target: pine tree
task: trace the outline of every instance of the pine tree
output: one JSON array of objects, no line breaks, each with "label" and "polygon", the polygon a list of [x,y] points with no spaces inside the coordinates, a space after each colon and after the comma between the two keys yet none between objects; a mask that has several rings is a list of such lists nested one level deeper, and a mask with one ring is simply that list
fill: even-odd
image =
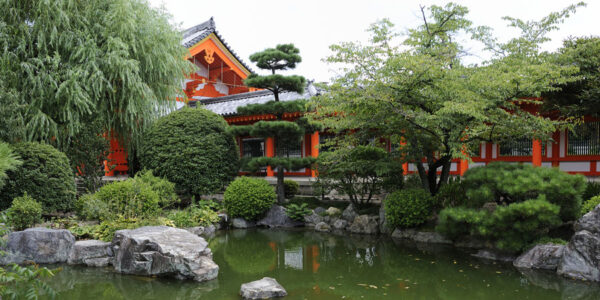
[{"label": "pine tree", "polygon": [[263,104],[253,104],[238,108],[238,115],[255,115],[270,114],[276,118],[272,121],[260,121],[253,124],[232,127],[232,131],[236,136],[247,135],[266,138],[273,137],[275,145],[275,157],[260,157],[249,160],[245,167],[249,170],[255,171],[262,167],[269,166],[277,169],[277,196],[279,204],[284,201],[284,171],[310,167],[314,162],[314,158],[309,157],[301,158],[295,158],[285,157],[284,150],[286,146],[299,144],[305,134],[317,130],[318,126],[310,123],[302,117],[293,121],[285,118],[286,114],[306,111],[306,100],[298,100],[281,102],[279,98],[281,92],[292,92],[303,93],[306,81],[304,77],[295,75],[285,76],[276,73],[276,71],[282,71],[296,68],[297,63],[301,62],[299,51],[293,44],[283,44],[251,55],[250,60],[255,63],[260,69],[272,71],[270,75],[263,75],[251,74],[244,82],[246,86],[270,90],[274,96],[274,100]]}]

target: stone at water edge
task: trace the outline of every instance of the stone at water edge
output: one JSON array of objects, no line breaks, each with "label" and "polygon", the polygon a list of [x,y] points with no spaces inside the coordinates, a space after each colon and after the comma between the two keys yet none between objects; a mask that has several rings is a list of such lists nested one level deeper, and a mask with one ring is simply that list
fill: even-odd
[{"label": "stone at water edge", "polygon": [[326,214],[329,216],[337,216],[341,214],[341,210],[338,208],[334,207],[330,207],[326,210]]},{"label": "stone at water edge", "polygon": [[112,249],[112,245],[110,242],[106,242],[95,240],[84,240],[75,242],[69,255],[68,264],[84,264],[90,266],[98,267],[107,266],[111,261],[113,254]]},{"label": "stone at water edge", "polygon": [[319,215],[313,211],[313,212],[309,214],[304,216],[304,219],[305,223],[309,226],[314,226],[319,223],[322,222],[323,222],[323,217]]},{"label": "stone at water edge", "polygon": [[242,218],[235,218],[233,219],[232,220],[232,224],[233,228],[242,229],[254,227],[256,226],[256,223],[252,221],[248,221]]},{"label": "stone at water edge", "polygon": [[596,233],[592,233],[586,230],[582,230],[575,233],[565,248],[563,255],[557,270],[558,274],[569,278],[600,282],[600,236]]},{"label": "stone at water edge", "polygon": [[266,214],[265,217],[257,222],[257,225],[262,226],[266,226],[271,228],[274,227],[298,227],[303,225],[303,223],[292,219],[286,214],[286,209],[279,205],[273,205],[270,209]]},{"label": "stone at water edge", "polygon": [[287,295],[286,291],[275,279],[268,277],[261,278],[262,279],[242,284],[240,290],[240,295],[245,299],[268,299],[278,297],[283,297]]},{"label": "stone at water edge", "polygon": [[337,230],[341,230],[346,229],[347,225],[348,227],[348,222],[346,220],[340,219],[336,219],[333,224],[333,228]]},{"label": "stone at water edge", "polygon": [[493,260],[505,262],[511,262],[515,260],[515,256],[514,255],[497,252],[493,250],[484,249],[480,249],[477,253],[473,254],[470,255],[474,257],[490,260]]},{"label": "stone at water edge", "polygon": [[219,267],[213,262],[211,250],[207,246],[207,242],[202,238],[182,229],[163,226],[149,226],[130,230],[120,230],[116,232],[113,241],[114,260],[113,264],[116,271],[121,273],[151,276],[173,276],[179,279],[192,279],[200,282],[215,279],[218,274]]},{"label": "stone at water edge", "polygon": [[350,226],[348,230],[353,233],[368,234],[379,234],[379,227],[378,216],[361,215],[356,217]]},{"label": "stone at water edge", "polygon": [[13,232],[9,234],[6,250],[8,254],[5,258],[0,257],[0,262],[5,264],[14,263],[20,263],[25,260],[29,260],[38,263],[46,264],[67,262],[71,249],[75,243],[75,239],[71,232],[65,229],[30,228],[23,231]]},{"label": "stone at water edge", "polygon": [[331,228],[328,224],[324,222],[321,222],[315,225],[315,231],[324,232],[328,232],[332,229]]},{"label": "stone at water edge", "polygon": [[436,232],[424,231],[418,231],[415,229],[404,229],[396,228],[392,233],[391,237],[399,239],[408,239],[413,241],[422,243],[439,244],[452,244],[452,241],[448,240],[442,235]]},{"label": "stone at water edge", "polygon": [[326,213],[326,209],[322,207],[318,206],[320,207],[316,207],[314,210],[315,213],[319,215]]},{"label": "stone at water edge", "polygon": [[358,214],[354,208],[353,204],[351,202],[342,213],[342,219],[346,220],[347,222],[352,223],[354,220],[358,215]]},{"label": "stone at water edge", "polygon": [[379,229],[381,233],[387,234],[392,233],[391,229],[388,227],[385,216],[385,206],[382,200],[379,211]]},{"label": "stone at water edge", "polygon": [[552,270],[556,270],[562,257],[565,246],[564,245],[548,244],[541,244],[535,246],[522,254],[518,258],[513,261],[513,265],[518,268],[537,269]]}]

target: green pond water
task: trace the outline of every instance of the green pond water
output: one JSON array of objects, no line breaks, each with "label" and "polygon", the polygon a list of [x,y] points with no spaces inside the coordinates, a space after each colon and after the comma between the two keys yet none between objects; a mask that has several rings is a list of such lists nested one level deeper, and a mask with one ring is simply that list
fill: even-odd
[{"label": "green pond water", "polygon": [[600,299],[600,285],[563,279],[551,273],[537,272],[521,273],[510,265],[490,262],[471,257],[468,253],[441,246],[419,245],[397,241],[384,237],[322,234],[310,231],[258,230],[221,231],[209,242],[214,254],[214,260],[220,267],[218,279],[204,283],[199,283],[163,278],[151,278],[116,274],[109,268],[93,268],[62,266],[62,270],[50,282],[58,293],[58,299],[239,299],[238,293],[241,284],[267,276],[276,278],[290,294],[284,299],[490,299]]}]

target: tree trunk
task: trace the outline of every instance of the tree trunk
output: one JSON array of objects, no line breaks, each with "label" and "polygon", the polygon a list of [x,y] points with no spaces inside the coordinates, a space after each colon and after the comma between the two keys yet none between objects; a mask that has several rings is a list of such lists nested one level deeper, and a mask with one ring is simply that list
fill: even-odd
[{"label": "tree trunk", "polygon": [[279,165],[278,167],[277,165],[277,184],[276,188],[277,194],[277,200],[279,204],[283,204],[285,200],[284,179],[284,170],[283,166]]}]

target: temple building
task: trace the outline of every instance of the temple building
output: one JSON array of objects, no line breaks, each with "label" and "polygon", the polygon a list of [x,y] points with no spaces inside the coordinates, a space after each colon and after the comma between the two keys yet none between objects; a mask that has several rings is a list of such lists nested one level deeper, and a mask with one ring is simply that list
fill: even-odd
[{"label": "temple building", "polygon": [[[178,108],[188,104],[193,107],[201,106],[223,116],[229,124],[242,125],[251,124],[257,121],[275,119],[271,115],[240,116],[236,114],[237,108],[250,104],[265,103],[275,99],[269,90],[258,90],[244,86],[243,81],[252,71],[234,52],[216,30],[215,23],[212,18],[207,21],[184,31],[182,43],[189,51],[188,59],[198,67],[198,71],[190,75],[182,86],[187,99],[179,99]],[[545,143],[525,138],[502,144],[482,143],[470,161],[454,159],[451,166],[451,175],[461,175],[470,167],[481,166],[493,161],[502,161],[531,164],[543,167],[556,167],[570,173],[577,173],[592,177],[600,176],[600,121],[587,117],[584,123],[576,127],[574,131],[563,130],[555,132],[552,136],[552,141]],[[275,156],[274,138],[265,139],[247,136],[237,137],[241,157]],[[305,135],[301,144],[282,149],[284,156],[295,157],[318,156],[319,151],[318,144],[329,136],[316,132]],[[109,157],[116,165],[113,169],[106,167],[106,176],[127,174],[127,156],[114,139],[111,143],[111,153]],[[300,99],[307,99],[321,93],[310,81],[303,94],[291,92],[280,94],[280,101],[288,101]],[[285,173],[290,176],[315,176],[314,172],[308,168]],[[416,173],[416,166],[412,164],[404,164],[404,174]],[[276,172],[270,168],[265,168],[261,175],[275,176]],[[289,114],[284,117],[293,121],[299,114]],[[388,143],[388,150],[395,146]],[[536,113],[536,108],[532,107],[532,113]]]}]

